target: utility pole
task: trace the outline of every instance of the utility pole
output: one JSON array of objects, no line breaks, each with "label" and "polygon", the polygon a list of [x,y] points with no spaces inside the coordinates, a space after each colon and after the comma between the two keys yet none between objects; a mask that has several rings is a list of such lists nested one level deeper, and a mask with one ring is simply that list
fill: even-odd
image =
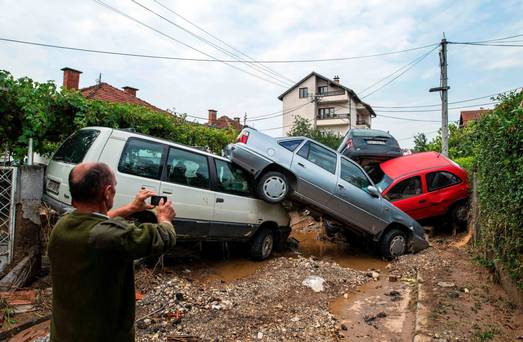
[{"label": "utility pole", "polygon": [[243,121],[243,126],[247,126],[247,114],[245,111]]},{"label": "utility pole", "polygon": [[442,142],[442,149],[441,153],[446,156],[448,156],[448,140],[449,136],[448,125],[448,91],[450,88],[447,84],[448,77],[447,76],[447,41],[443,32],[443,37],[440,44],[441,45],[441,49],[439,53],[440,65],[440,87],[432,88],[428,92],[440,92],[440,95],[442,103],[442,122],[441,126]]}]

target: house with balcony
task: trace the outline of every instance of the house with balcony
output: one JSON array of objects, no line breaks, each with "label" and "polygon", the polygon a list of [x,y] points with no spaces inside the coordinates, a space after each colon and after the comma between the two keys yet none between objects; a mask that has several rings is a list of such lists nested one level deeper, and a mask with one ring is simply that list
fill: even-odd
[{"label": "house with balcony", "polygon": [[343,135],[351,128],[371,128],[371,119],[377,116],[371,106],[360,99],[353,90],[342,85],[338,76],[330,79],[315,72],[312,72],[305,77],[277,98],[283,102],[283,121],[284,133],[287,135],[293,124],[296,116],[300,116],[310,121],[314,126],[323,131],[328,131],[336,134]]}]

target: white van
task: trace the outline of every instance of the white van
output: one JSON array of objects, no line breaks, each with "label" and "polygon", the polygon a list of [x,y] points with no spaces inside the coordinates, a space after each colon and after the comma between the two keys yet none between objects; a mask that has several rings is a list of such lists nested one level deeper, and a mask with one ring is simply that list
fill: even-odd
[{"label": "white van", "polygon": [[46,170],[44,201],[60,213],[71,209],[71,198],[68,186],[68,177],[71,170],[77,163],[89,161],[106,163],[113,169],[116,175],[117,185],[114,207],[118,207],[129,203],[141,188],[147,188],[172,200],[177,214],[175,221],[178,240],[207,241],[244,241],[250,243],[250,256],[256,259],[266,259],[271,253],[274,246],[285,241],[290,233],[288,214],[281,205],[270,204],[255,197],[251,175],[230,163],[227,159],[179,144],[129,131],[100,127],[89,127],[80,130],[69,137],[54,154]]}]

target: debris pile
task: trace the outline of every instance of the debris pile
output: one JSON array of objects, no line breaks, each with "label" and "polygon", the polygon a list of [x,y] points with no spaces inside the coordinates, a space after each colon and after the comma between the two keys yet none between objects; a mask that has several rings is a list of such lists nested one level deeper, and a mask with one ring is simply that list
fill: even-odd
[{"label": "debris pile", "polygon": [[[363,272],[345,268],[333,263],[303,257],[293,258],[282,257],[271,260],[253,274],[239,281],[229,284],[219,281],[209,284],[197,282],[179,275],[174,275],[145,294],[142,301],[138,301],[137,341],[157,341],[183,337],[187,339],[252,340],[267,340],[296,339],[310,341],[335,339],[340,336],[341,325],[329,311],[329,303],[335,298],[354,290],[369,280]],[[317,293],[319,283],[324,290]]]}]

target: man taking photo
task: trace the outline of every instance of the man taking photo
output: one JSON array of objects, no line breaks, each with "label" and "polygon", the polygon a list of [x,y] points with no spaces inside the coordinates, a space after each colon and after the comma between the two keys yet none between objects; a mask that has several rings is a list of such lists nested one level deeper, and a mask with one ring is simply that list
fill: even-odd
[{"label": "man taking photo", "polygon": [[141,190],[132,203],[111,211],[116,190],[116,181],[113,171],[104,163],[82,163],[74,167],[69,176],[69,187],[73,206],[76,210],[64,216],[58,221],[51,234],[48,251],[50,261],[53,290],[53,304],[51,328],[51,341],[61,342],[66,341],[134,341],[135,301],[134,272],[133,260],[165,252],[175,245],[175,231],[172,224],[175,214],[171,201],[161,202],[156,209],[157,224],[148,223],[137,226],[122,218],[152,207],[144,201],[155,193],[147,190]]}]

